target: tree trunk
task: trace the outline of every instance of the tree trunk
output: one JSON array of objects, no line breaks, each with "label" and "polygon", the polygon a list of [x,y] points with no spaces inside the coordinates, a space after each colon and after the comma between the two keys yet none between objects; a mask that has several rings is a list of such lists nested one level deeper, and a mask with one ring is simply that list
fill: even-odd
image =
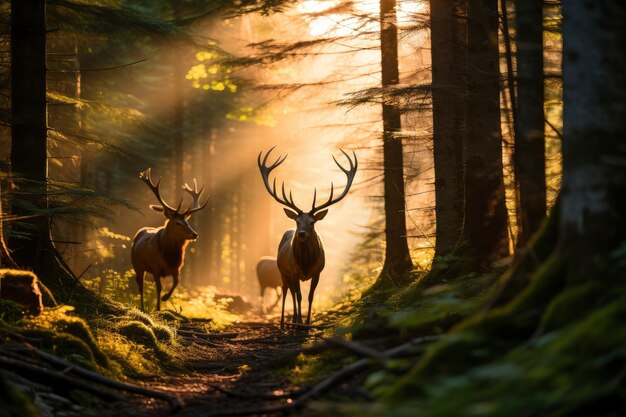
[{"label": "tree trunk", "polygon": [[[401,124],[401,116],[397,103],[388,97],[383,97],[382,111],[383,123],[384,190],[384,202],[386,223],[385,228],[386,245],[385,260],[380,278],[384,284],[397,284],[400,277],[406,273],[412,266],[406,235],[405,200],[402,141],[400,136]],[[396,4],[396,0],[380,0],[381,53],[382,87],[386,89],[399,83]]]},{"label": "tree trunk", "polygon": [[514,163],[519,196],[519,214],[517,244],[518,249],[525,247],[531,237],[539,228],[546,216],[545,140],[544,133],[544,114],[543,51],[543,17],[542,2],[537,0],[516,2],[517,87],[517,121],[516,126]]},{"label": "tree trunk", "polygon": [[462,237],[464,212],[463,155],[465,119],[465,104],[464,94],[467,69],[465,42],[465,22],[462,18],[465,8],[464,0],[431,0],[430,5],[431,15],[432,98],[433,112],[433,145],[436,204],[435,208],[436,220],[436,235],[435,258],[442,257],[451,254],[458,245]]},{"label": "tree trunk", "polygon": [[46,92],[46,45],[45,0],[22,0],[11,2],[11,93],[12,127],[11,166],[16,189],[12,196],[13,204],[13,214],[19,216],[34,216],[14,223],[10,242],[15,262],[20,266],[39,273],[43,248],[49,244],[50,240],[49,220],[45,212],[48,208],[47,189],[47,115]]},{"label": "tree trunk", "polygon": [[497,0],[468,0],[468,106],[466,158],[466,183],[465,227],[469,253],[475,268],[480,271],[491,263],[509,254],[508,244],[507,217],[503,176],[501,123],[500,119],[499,84],[498,11]]},{"label": "tree trunk", "polygon": [[598,257],[608,254],[624,241],[626,234],[626,199],[624,195],[626,188],[626,148],[624,144],[626,112],[626,59],[623,53],[617,52],[623,48],[626,37],[624,22],[626,10],[623,2],[615,0],[602,2],[586,2],[566,1],[563,5],[563,33],[564,49],[563,75],[564,107],[563,184],[561,193],[560,230],[559,248],[568,261],[569,276],[573,281],[597,278],[598,270]]}]

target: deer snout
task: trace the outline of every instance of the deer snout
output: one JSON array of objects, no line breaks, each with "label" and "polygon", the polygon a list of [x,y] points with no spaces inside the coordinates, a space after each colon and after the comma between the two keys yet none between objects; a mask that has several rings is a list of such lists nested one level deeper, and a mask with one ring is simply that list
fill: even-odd
[{"label": "deer snout", "polygon": [[191,234],[191,238],[192,240],[196,240],[198,238],[199,234],[197,232],[193,231]]},{"label": "deer snout", "polygon": [[299,230],[297,233],[299,238],[302,239],[306,238],[307,236],[307,232],[302,230]]}]

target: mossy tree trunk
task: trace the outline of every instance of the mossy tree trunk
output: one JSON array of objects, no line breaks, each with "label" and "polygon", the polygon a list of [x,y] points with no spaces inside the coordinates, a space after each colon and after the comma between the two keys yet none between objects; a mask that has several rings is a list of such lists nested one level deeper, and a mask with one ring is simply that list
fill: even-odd
[{"label": "mossy tree trunk", "polygon": [[626,30],[624,24],[626,9],[622,2],[616,0],[603,2],[563,2],[563,38],[564,44],[563,61],[564,119],[562,204],[560,215],[560,251],[568,260],[568,275],[573,281],[595,279],[598,261],[626,239],[626,142],[626,124],[626,56],[621,52],[626,40]]},{"label": "mossy tree trunk", "polygon": [[15,189],[12,196],[12,213],[23,218],[13,224],[10,244],[15,262],[21,267],[40,273],[43,249],[50,244],[50,228],[47,213],[48,206],[47,189],[47,114],[46,91],[46,15],[45,0],[21,0],[11,2],[11,96],[12,126],[11,167]]},{"label": "mossy tree trunk", "polygon": [[433,148],[436,203],[435,207],[436,223],[436,236],[435,259],[451,254],[458,246],[463,236],[464,202],[464,169],[463,156],[465,121],[465,78],[467,74],[465,23],[464,16],[467,3],[463,0],[430,0],[431,35],[432,83],[433,125]]},{"label": "mossy tree trunk", "polygon": [[[401,114],[397,104],[383,92],[382,116],[383,120],[383,147],[385,230],[386,245],[384,266],[378,281],[384,286],[398,285],[400,279],[412,266],[406,235],[405,195],[402,140],[400,136],[401,124]],[[396,0],[380,0],[381,67],[383,89],[392,88],[399,83]]]},{"label": "mossy tree trunk", "polygon": [[476,270],[482,270],[492,262],[509,255],[507,222],[508,218],[505,200],[502,154],[502,141],[499,98],[500,89],[498,29],[498,0],[468,0],[468,33],[468,104],[466,157],[465,202],[465,225],[469,254]]},{"label": "mossy tree trunk", "polygon": [[519,203],[517,245],[518,249],[524,248],[533,234],[538,230],[546,215],[546,193],[544,115],[543,33],[543,10],[541,1],[522,1],[516,3],[517,89],[517,102],[512,104],[517,109],[517,116],[514,157],[516,180],[518,187]]}]

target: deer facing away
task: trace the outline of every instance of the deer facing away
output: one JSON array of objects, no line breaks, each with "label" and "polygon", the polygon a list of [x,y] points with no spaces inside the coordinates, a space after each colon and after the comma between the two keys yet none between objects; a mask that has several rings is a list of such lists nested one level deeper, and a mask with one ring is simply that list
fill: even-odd
[{"label": "deer facing away", "polygon": [[[278,287],[282,289],[282,279],[277,263],[277,257],[263,256],[259,260],[256,266],[257,278],[259,283],[262,309],[263,313],[270,311],[276,306],[280,298],[278,291]],[[275,289],[277,298],[274,303],[268,307],[264,304],[266,289]]]},{"label": "deer facing away", "polygon": [[[198,233],[192,229],[188,222],[188,220],[192,214],[204,208],[208,204],[208,199],[200,206],[199,199],[204,187],[198,191],[195,179],[193,189],[186,184],[182,188],[193,197],[193,205],[181,212],[182,198],[177,208],[170,207],[162,198],[159,191],[160,179],[154,184],[151,177],[151,169],[149,168],[144,172],[139,173],[141,180],[146,183],[155,195],[160,205],[149,205],[151,209],[163,213],[166,219],[165,224],[159,228],[146,227],[139,230],[133,240],[131,252],[132,265],[135,271],[141,302],[141,310],[144,311],[143,281],[146,272],[153,275],[156,287],[157,300],[156,311],[160,310],[160,302],[168,300],[178,284],[179,272],[183,265],[186,246],[189,241],[197,239]],[[173,287],[161,298],[162,283],[160,278],[172,275],[173,281]]]},{"label": "deer facing away", "polygon": [[308,299],[307,325],[311,323],[311,309],[315,290],[318,284],[321,273],[325,265],[325,256],[324,247],[321,239],[314,227],[316,222],[322,220],[326,215],[330,206],[338,202],[345,197],[351,186],[357,171],[358,161],[353,151],[354,162],[347,153],[341,150],[349,162],[349,169],[344,168],[333,156],[334,161],[347,177],[347,183],[342,193],[338,197],[333,198],[334,186],[331,182],[330,198],[324,203],[316,208],[316,188],[314,192],[312,208],[307,213],[297,207],[290,191],[288,198],[285,189],[284,181],[281,188],[282,199],[278,194],[275,179],[270,187],[269,176],[272,171],[285,161],[287,155],[280,157],[271,165],[267,167],[267,160],[274,147],[272,147],[261,161],[262,151],[258,156],[258,164],[265,187],[271,196],[282,205],[287,216],[295,221],[296,228],[285,231],[278,248],[277,263],[282,279],[282,296],[281,329],[284,329],[284,313],[287,290],[291,293],[294,308],[293,323],[302,323],[301,304],[302,296],[299,282],[311,279],[311,284]]}]

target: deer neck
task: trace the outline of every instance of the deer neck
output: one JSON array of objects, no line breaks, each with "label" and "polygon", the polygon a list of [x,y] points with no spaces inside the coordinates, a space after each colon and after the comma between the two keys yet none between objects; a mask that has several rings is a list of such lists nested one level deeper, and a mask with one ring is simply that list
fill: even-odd
[{"label": "deer neck", "polygon": [[311,234],[307,240],[301,241],[297,238],[295,232],[292,241],[292,245],[291,245],[293,257],[301,271],[306,275],[311,272],[318,262],[320,257],[321,251],[320,241],[316,232],[312,229]]},{"label": "deer neck", "polygon": [[168,229],[168,223],[158,232],[158,246],[167,264],[171,266],[178,266],[183,264],[185,249],[188,242],[185,240],[176,239]]}]

